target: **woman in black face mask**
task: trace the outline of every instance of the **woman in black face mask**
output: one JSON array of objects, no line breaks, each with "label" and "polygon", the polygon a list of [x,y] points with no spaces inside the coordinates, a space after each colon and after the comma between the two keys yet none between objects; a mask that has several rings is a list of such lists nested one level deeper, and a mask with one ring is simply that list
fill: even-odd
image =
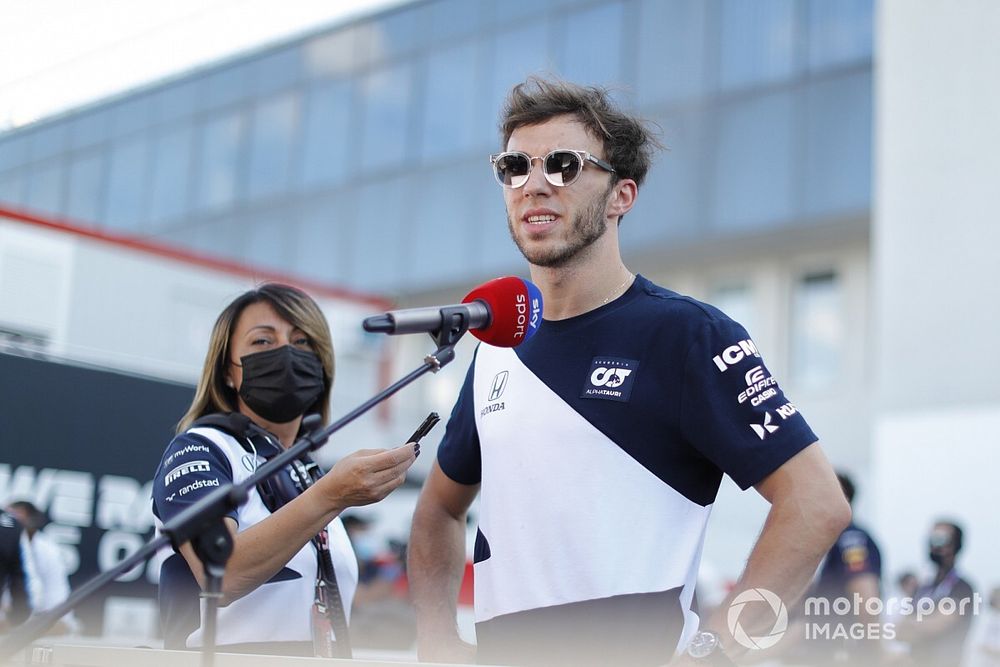
[{"label": "woman in black face mask", "polygon": [[[251,492],[247,501],[224,519],[235,540],[223,582],[223,605],[218,615],[217,643],[222,651],[300,655],[349,656],[347,622],[357,579],[357,563],[339,516],[345,508],[376,502],[400,485],[417,452],[410,443],[390,450],[362,450],[343,458],[328,472],[289,470]],[[154,478],[153,503],[158,526],[221,485],[246,479],[261,463],[295,442],[304,415],[316,413],[326,423],[334,370],[332,342],[326,321],[316,303],[302,291],[285,285],[265,284],[238,297],[221,313],[214,326],[204,369],[192,404],[167,449]],[[199,648],[202,637],[198,592],[205,584],[204,568],[188,543],[161,567],[160,608],[166,648]]]}]

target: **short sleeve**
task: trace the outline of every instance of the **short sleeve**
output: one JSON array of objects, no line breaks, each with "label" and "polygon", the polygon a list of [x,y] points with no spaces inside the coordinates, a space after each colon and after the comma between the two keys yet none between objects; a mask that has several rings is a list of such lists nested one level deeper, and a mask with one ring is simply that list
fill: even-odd
[{"label": "short sleeve", "polygon": [[742,326],[716,311],[702,326],[688,350],[684,364],[680,418],[682,432],[689,443],[744,489],[756,484],[817,439],[798,409],[786,398],[777,381],[767,369],[753,341]]},{"label": "short sleeve", "polygon": [[[166,449],[153,481],[153,512],[164,524],[182,511],[219,487],[233,481],[232,471],[228,458],[216,445],[206,438],[195,434],[183,433],[173,439]],[[226,515],[237,520],[237,514],[235,508]]]},{"label": "short sleeve", "polygon": [[475,417],[473,388],[475,361],[474,359],[467,373],[462,389],[450,416],[444,436],[438,448],[437,458],[442,471],[453,481],[468,485],[478,484],[481,480],[481,454]]},{"label": "short sleeve", "polygon": [[855,576],[865,574],[872,574],[879,576],[881,572],[880,559],[877,549],[871,539],[863,530],[849,529],[844,531],[838,539],[836,546],[846,576]]}]

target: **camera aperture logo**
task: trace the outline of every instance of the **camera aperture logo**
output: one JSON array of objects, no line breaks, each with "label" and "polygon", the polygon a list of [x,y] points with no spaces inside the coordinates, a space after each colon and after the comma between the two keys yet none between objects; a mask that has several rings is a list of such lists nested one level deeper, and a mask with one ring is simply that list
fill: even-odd
[{"label": "camera aperture logo", "polygon": [[[741,592],[730,604],[727,616],[727,621],[730,632],[734,638],[741,646],[753,650],[767,649],[777,644],[784,635],[788,627],[788,615],[786,607],[778,595],[766,589],[760,588],[752,588]],[[759,636],[751,636],[747,633],[739,622],[740,616],[747,604],[761,601],[769,605],[776,618],[771,629],[767,634]]]}]

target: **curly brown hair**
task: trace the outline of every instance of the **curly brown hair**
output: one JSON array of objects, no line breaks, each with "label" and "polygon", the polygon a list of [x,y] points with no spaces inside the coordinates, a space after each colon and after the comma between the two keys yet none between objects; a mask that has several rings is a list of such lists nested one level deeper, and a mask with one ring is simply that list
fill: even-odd
[{"label": "curly brown hair", "polygon": [[608,89],[594,86],[582,86],[566,81],[532,76],[511,89],[501,114],[500,127],[502,145],[505,149],[513,131],[521,126],[541,124],[557,116],[572,115],[595,137],[602,141],[605,153],[604,158],[616,169],[616,177],[630,179],[641,185],[650,167],[655,150],[662,147],[652,131],[649,122],[621,110],[612,99]]}]

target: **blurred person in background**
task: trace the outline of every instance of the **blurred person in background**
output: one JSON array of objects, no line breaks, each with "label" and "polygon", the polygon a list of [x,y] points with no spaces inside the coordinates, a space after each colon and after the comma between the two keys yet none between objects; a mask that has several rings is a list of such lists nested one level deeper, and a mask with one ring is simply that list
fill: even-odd
[{"label": "blurred person in background", "polygon": [[[864,626],[865,636],[860,639],[856,636],[830,640],[809,639],[802,644],[816,665],[861,661],[865,665],[878,659],[881,636],[880,629],[871,630],[882,619],[870,610],[880,608],[881,580],[881,556],[879,548],[870,533],[852,520],[849,526],[842,532],[824,560],[812,595],[826,599],[833,603],[838,597],[850,601],[852,613],[855,609],[860,613],[847,616],[834,615],[824,619],[807,619],[811,622],[828,622],[855,627]],[[847,500],[852,506],[856,491],[855,483],[846,473],[838,472],[837,478]],[[870,632],[880,634],[870,636]]]},{"label": "blurred person in background", "polygon": [[[235,542],[222,584],[223,599],[218,618],[217,645],[224,651],[297,655],[350,655],[346,626],[358,576],[357,562],[339,515],[347,508],[377,502],[401,484],[418,450],[411,443],[389,450],[360,450],[339,460],[325,475],[310,461],[298,461],[251,491],[246,501],[223,519]],[[168,445],[154,477],[153,504],[158,528],[220,485],[245,481],[261,464],[295,442],[306,414],[319,414],[321,424],[327,423],[334,370],[333,348],[328,325],[315,300],[297,288],[270,282],[241,295],[225,308],[214,325],[203,371],[192,405],[179,424],[177,436]],[[165,648],[193,648],[201,646],[202,634],[198,594],[207,581],[202,563],[188,542],[162,564],[159,591]]]},{"label": "blurred person in background", "polygon": [[973,586],[960,575],[956,567],[957,557],[963,547],[964,531],[956,522],[943,520],[935,523],[928,537],[928,557],[937,568],[932,579],[920,586],[915,595],[914,604],[919,607],[922,601],[932,601],[935,607],[933,613],[918,618],[916,614],[909,615],[902,619],[897,628],[897,638],[909,644],[912,664],[924,667],[937,667],[941,665],[958,665],[961,661],[965,640],[972,623],[976,610]]},{"label": "blurred person in background", "polygon": [[908,597],[913,598],[919,589],[919,580],[913,572],[909,571],[905,571],[897,577],[896,584],[899,591],[903,597]]},{"label": "blurred person in background", "polygon": [[19,625],[30,616],[31,608],[24,565],[23,549],[21,537],[23,528],[12,515],[0,509],[0,600],[6,600],[0,610],[0,632],[4,632]]},{"label": "blurred person in background", "polygon": [[1000,667],[1000,587],[995,587],[990,593],[988,613],[983,620],[983,627],[976,646],[978,663],[981,667]]},{"label": "blurred person in background", "polygon": [[[8,504],[7,511],[14,516],[24,528],[22,539],[24,543],[25,568],[28,575],[28,585],[33,603],[33,613],[40,613],[52,609],[67,599],[71,592],[67,569],[63,560],[58,544],[45,534],[42,529],[47,522],[47,516],[29,501],[20,500]],[[70,611],[59,620],[47,633],[51,635],[73,633],[78,632],[80,628],[74,613]]]},{"label": "blurred person in background", "polygon": [[405,546],[397,542],[380,538],[373,529],[372,521],[355,513],[342,518],[358,559],[359,580],[352,611],[352,638],[355,645],[360,647],[399,650],[411,649],[415,638],[415,621],[412,607],[409,603],[404,573]]},{"label": "blurred person in background", "polygon": [[[409,578],[418,621],[418,650],[421,660],[478,662],[523,665],[663,664],[686,650],[685,664],[715,664],[745,651],[729,633],[725,611],[734,596],[754,588],[767,589],[789,604],[800,597],[827,551],[849,521],[850,509],[815,435],[771,377],[745,329],[713,307],[655,285],[626,267],[619,250],[619,224],[632,208],[657,142],[643,121],[619,110],[605,90],[533,77],[510,92],[501,122],[503,152],[490,158],[506,204],[509,230],[544,298],[544,320],[534,335],[514,350],[479,345],[414,513],[409,549]],[[700,622],[691,605],[706,525],[724,473],[745,489],[754,486],[772,505],[743,575],[718,612]],[[481,511],[474,555],[477,648],[462,644],[456,626],[456,603],[465,563],[465,515],[478,493]],[[770,629],[775,617],[768,605],[747,605],[739,620],[749,632]]]}]

